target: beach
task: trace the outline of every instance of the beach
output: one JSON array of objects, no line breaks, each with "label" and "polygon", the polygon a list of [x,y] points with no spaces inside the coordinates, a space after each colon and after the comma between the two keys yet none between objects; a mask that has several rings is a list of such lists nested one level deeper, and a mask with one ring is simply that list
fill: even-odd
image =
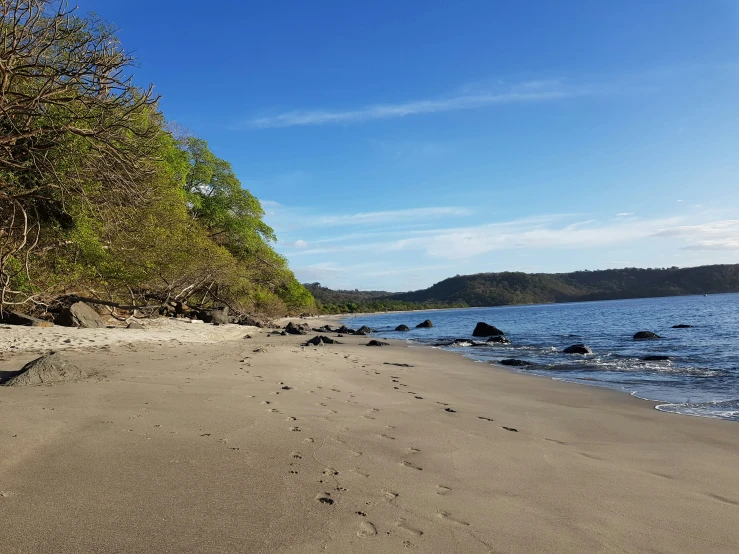
[{"label": "beach", "polygon": [[[182,323],[157,332],[116,329],[0,329],[5,335],[0,371],[12,370],[52,348],[90,375],[86,380],[50,385],[0,388],[0,511],[3,553],[109,553],[361,552],[498,553],[694,552],[733,553],[739,551],[739,426],[734,422],[661,413],[650,403],[618,392],[514,373],[490,364],[477,363],[453,353],[391,341],[384,347],[367,347],[368,337],[345,336],[335,345],[303,347],[308,336],[274,336],[271,329]],[[313,327],[336,321],[309,319]]]}]

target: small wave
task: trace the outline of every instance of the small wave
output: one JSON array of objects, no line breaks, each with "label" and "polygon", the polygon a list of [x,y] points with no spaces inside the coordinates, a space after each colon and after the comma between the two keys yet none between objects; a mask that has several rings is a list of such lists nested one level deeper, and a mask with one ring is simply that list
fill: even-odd
[{"label": "small wave", "polygon": [[657,405],[656,409],[660,411],[671,413],[701,417],[739,421],[739,399],[716,401],[700,403],[681,403]]}]

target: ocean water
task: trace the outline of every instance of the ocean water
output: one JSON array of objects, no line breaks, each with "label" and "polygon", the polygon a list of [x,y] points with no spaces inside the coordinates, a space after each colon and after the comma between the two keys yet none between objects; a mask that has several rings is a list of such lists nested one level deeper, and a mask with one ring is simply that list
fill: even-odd
[{"label": "ocean water", "polygon": [[[476,308],[407,313],[395,313],[348,317],[343,321],[350,327],[368,326],[375,330],[375,336],[405,340],[416,344],[430,346],[442,341],[462,338],[471,340],[466,346],[443,347],[482,362],[495,362],[505,358],[516,358],[531,362],[531,366],[515,371],[549,376],[555,379],[621,390],[641,398],[660,402],[658,409],[669,412],[739,421],[739,294],[638,299],[560,304]],[[499,327],[513,343],[509,345],[495,344],[473,346],[472,331],[479,320]],[[592,355],[569,355],[561,352],[564,347],[582,342],[594,350]],[[663,339],[634,341],[633,334],[642,330],[654,331]],[[652,362],[641,359],[649,355],[667,355],[671,360]],[[428,329],[416,329],[415,325],[428,318],[435,326]],[[411,332],[394,332],[400,323],[411,327]],[[694,325],[687,329],[672,329],[677,324]],[[487,339],[473,339],[480,343]]]}]

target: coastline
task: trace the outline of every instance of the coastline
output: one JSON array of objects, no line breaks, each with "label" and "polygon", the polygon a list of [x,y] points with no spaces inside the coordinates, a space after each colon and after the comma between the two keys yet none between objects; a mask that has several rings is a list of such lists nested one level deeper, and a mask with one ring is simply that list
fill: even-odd
[{"label": "coastline", "polygon": [[[737,552],[739,531],[735,524],[739,502],[739,439],[733,422],[704,418],[682,418],[653,409],[655,404],[608,389],[580,386],[476,362],[452,352],[413,346],[393,339],[382,348],[366,347],[367,337],[346,336],[338,346],[302,347],[305,336],[278,336],[265,329],[239,327],[254,338],[195,343],[133,343],[66,352],[71,361],[98,376],[81,382],[0,390],[0,514],[11,533],[3,540],[7,552],[259,552],[483,552]],[[314,327],[337,319],[324,317],[310,320]]]}]

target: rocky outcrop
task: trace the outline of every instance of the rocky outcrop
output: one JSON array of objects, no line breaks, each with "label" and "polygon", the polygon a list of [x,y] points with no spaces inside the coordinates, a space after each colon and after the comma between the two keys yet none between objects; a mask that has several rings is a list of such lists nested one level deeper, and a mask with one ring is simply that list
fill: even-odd
[{"label": "rocky outcrop", "polygon": [[264,328],[273,327],[272,323],[260,317],[252,315],[246,315],[246,314],[239,317],[238,324],[248,326],[252,326],[260,328]]},{"label": "rocky outcrop", "polygon": [[501,335],[495,335],[497,336],[492,336],[485,342],[488,343],[509,344],[511,344],[511,341],[507,338]]},{"label": "rocky outcrop", "polygon": [[12,387],[45,384],[75,380],[86,377],[85,373],[75,366],[67,361],[60,353],[53,353],[53,354],[41,357],[28,363],[18,372],[1,384]]},{"label": "rocky outcrop", "polygon": [[13,325],[17,325],[37,327],[53,327],[55,323],[14,311],[3,311],[1,322]]},{"label": "rocky outcrop", "polygon": [[363,326],[361,327],[355,331],[355,334],[362,335],[364,335],[369,334],[373,332],[371,328],[367,326]]},{"label": "rocky outcrop", "polygon": [[680,324],[672,326],[673,329],[680,329],[693,328],[693,325],[683,324]]},{"label": "rocky outcrop", "polygon": [[307,325],[303,324],[295,324],[294,322],[290,322],[285,326],[284,330],[287,334],[296,335],[303,335],[307,334],[307,328],[306,330]]},{"label": "rocky outcrop", "polygon": [[341,344],[340,342],[333,339],[329,337],[320,335],[322,336],[316,336],[306,342],[304,346],[321,346],[325,344]]},{"label": "rocky outcrop", "polygon": [[90,306],[83,302],[76,302],[67,308],[64,308],[56,319],[56,323],[63,326],[85,328],[105,328],[106,325],[101,316]]},{"label": "rocky outcrop", "polygon": [[476,337],[480,337],[501,336],[505,334],[505,333],[496,327],[492,325],[488,324],[484,322],[478,322],[474,330],[473,331],[472,335]]},{"label": "rocky outcrop", "polygon": [[321,333],[322,332],[324,333],[329,332],[333,332],[333,328],[329,325],[325,325],[323,326],[318,328],[314,328],[313,331]]},{"label": "rocky outcrop", "polygon": [[583,344],[575,344],[563,349],[562,352],[568,354],[593,354],[592,350],[587,346]]},{"label": "rocky outcrop", "polygon": [[343,325],[337,330],[336,331],[337,333],[346,334],[354,334],[355,330],[349,328],[344,325]]},{"label": "rocky outcrop", "polygon": [[526,361],[518,359],[503,359],[498,362],[500,365],[518,367],[523,367],[533,365]]},{"label": "rocky outcrop", "polygon": [[665,355],[649,355],[642,358],[643,361],[666,361],[670,359],[670,357]]},{"label": "rocky outcrop", "polygon": [[428,319],[417,325],[416,324],[416,328],[429,328],[433,327],[433,324],[431,320]]},{"label": "rocky outcrop", "polygon": [[658,339],[663,338],[658,335],[650,331],[638,331],[633,337],[634,340],[647,340]]},{"label": "rocky outcrop", "polygon": [[401,324],[395,328],[395,331],[401,332],[405,332],[410,331],[410,329],[407,325],[403,324]]},{"label": "rocky outcrop", "polygon": [[376,346],[378,347],[385,346],[389,345],[389,343],[376,340],[372,340],[368,342],[366,346]]},{"label": "rocky outcrop", "polygon": [[130,322],[127,326],[127,329],[137,329],[141,330],[146,328],[141,324],[137,322],[133,321],[134,322]]}]

